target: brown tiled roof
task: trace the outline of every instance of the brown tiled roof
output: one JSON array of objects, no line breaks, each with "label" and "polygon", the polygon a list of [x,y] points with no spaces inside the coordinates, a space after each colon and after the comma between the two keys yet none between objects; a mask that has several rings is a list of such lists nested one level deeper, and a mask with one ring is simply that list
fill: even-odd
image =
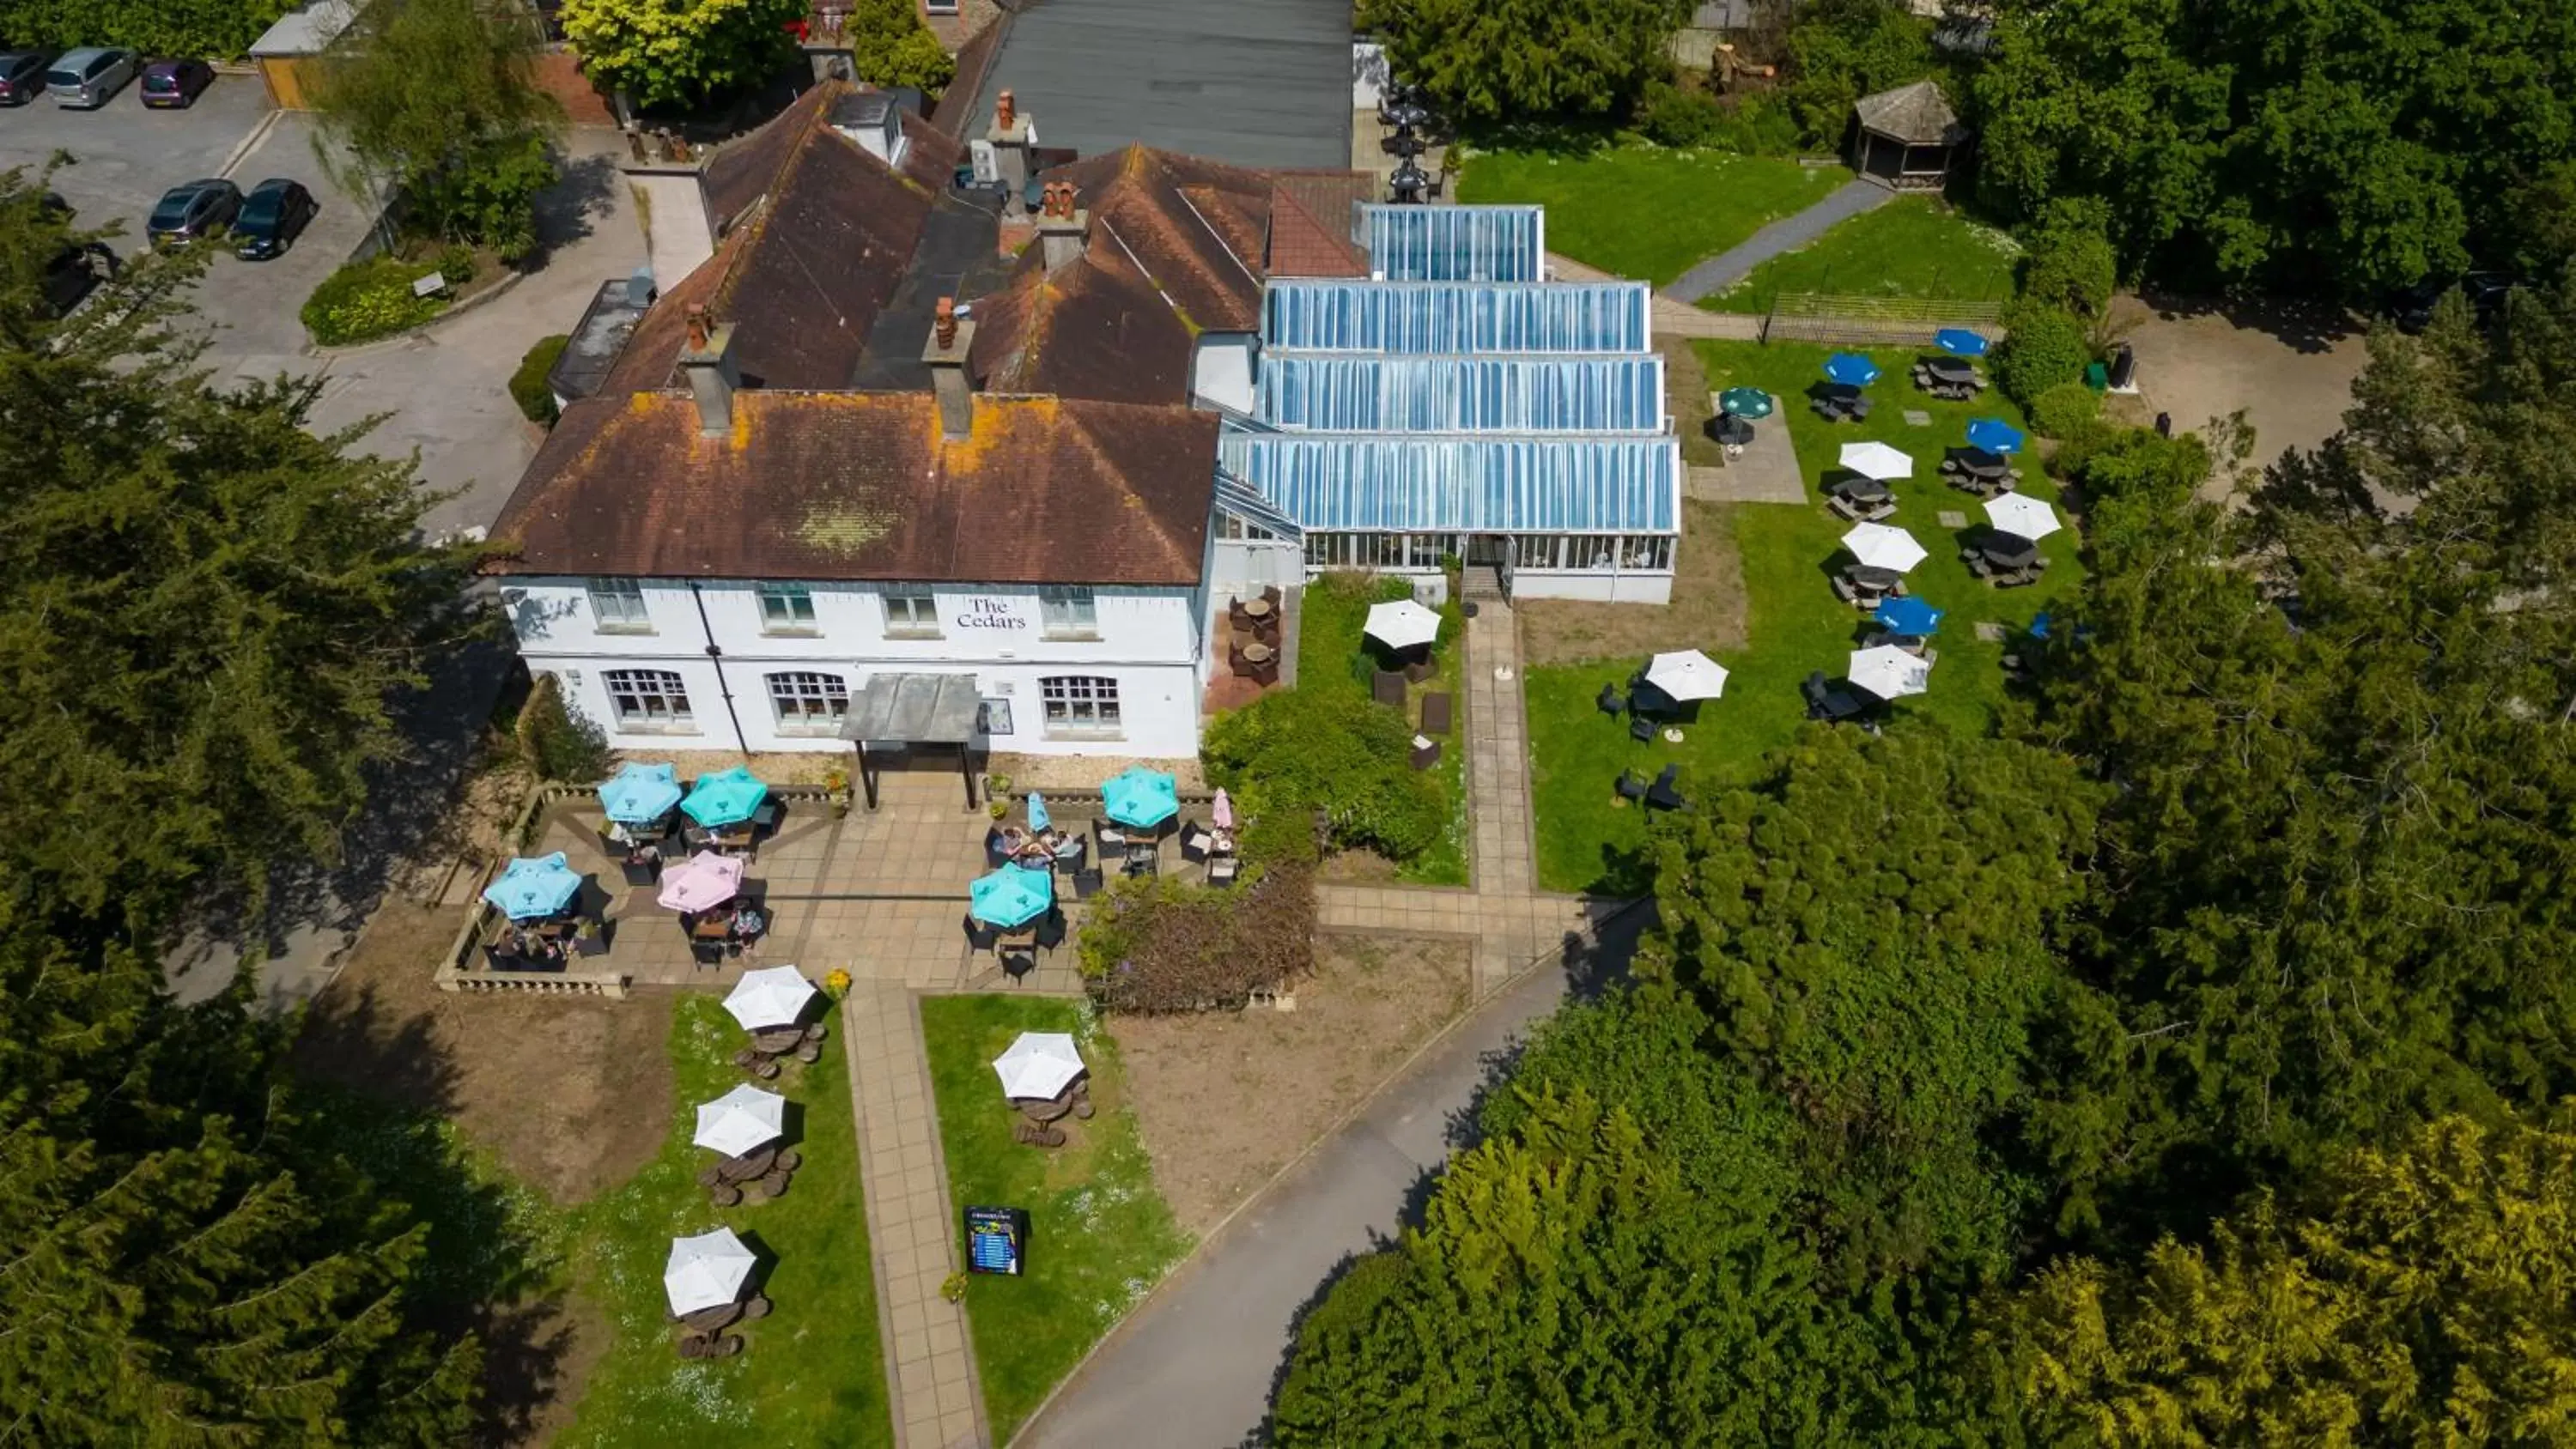
[{"label": "brown tiled roof", "polygon": [[694,400],[681,390],[584,400],[567,409],[493,528],[492,573],[779,579],[1194,585],[1200,579],[1218,430],[1216,417],[1181,407],[1035,398],[979,397],[969,437],[944,440],[930,393],[737,392],[730,436],[704,438]]},{"label": "brown tiled roof", "polygon": [[1011,25],[1012,13],[1005,9],[956,51],[953,77],[933,110],[933,122],[944,135],[960,142],[982,136],[991,117],[973,115],[977,95]]},{"label": "brown tiled roof", "polygon": [[1131,146],[1046,172],[1047,180],[1070,181],[1079,188],[1079,204],[1092,212],[1095,228],[1105,226],[1192,326],[1200,330],[1249,331],[1258,327],[1262,221],[1266,220],[1270,183],[1266,173],[1141,146]]},{"label": "brown tiled roof", "polygon": [[711,218],[719,235],[725,235],[760,198],[772,190],[785,166],[803,143],[812,136],[842,87],[819,85],[807,91],[781,113],[747,135],[722,145],[706,162],[701,176]]},{"label": "brown tiled roof", "polygon": [[1030,246],[1010,284],[973,304],[977,329],[969,358],[979,386],[998,393],[1046,394],[1132,403],[1187,403],[1194,334],[1121,248],[1101,233],[1095,221],[1094,237],[1083,258],[1050,275],[1044,267],[1041,246]]},{"label": "brown tiled roof", "polygon": [[1373,178],[1363,172],[1284,171],[1274,172],[1265,268],[1270,276],[1310,277],[1367,276],[1366,260],[1352,240],[1352,206],[1373,195]]}]

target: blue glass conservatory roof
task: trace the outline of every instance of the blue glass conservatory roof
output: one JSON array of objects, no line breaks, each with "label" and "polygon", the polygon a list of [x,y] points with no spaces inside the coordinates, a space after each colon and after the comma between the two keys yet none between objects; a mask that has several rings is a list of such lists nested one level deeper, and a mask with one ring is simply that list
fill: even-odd
[{"label": "blue glass conservatory roof", "polygon": [[1394,357],[1330,354],[1281,354],[1262,364],[1255,407],[1259,419],[1280,429],[1355,432],[1656,433],[1664,426],[1663,371],[1661,357]]},{"label": "blue glass conservatory roof", "polygon": [[1456,206],[1370,205],[1362,208],[1362,228],[1373,274],[1388,280],[1451,281],[1536,281],[1544,278],[1543,213],[1538,206]]},{"label": "blue glass conservatory roof", "polygon": [[1650,288],[1643,282],[1554,283],[1532,282],[1388,282],[1353,279],[1272,280],[1264,300],[1262,333],[1267,349],[1412,354],[1644,352],[1650,348]]},{"label": "blue glass conservatory roof", "polygon": [[1220,446],[1225,469],[1303,529],[1317,531],[1670,533],[1678,530],[1681,467],[1677,441],[1669,437],[1531,437],[1307,435],[1248,432],[1230,433]]}]

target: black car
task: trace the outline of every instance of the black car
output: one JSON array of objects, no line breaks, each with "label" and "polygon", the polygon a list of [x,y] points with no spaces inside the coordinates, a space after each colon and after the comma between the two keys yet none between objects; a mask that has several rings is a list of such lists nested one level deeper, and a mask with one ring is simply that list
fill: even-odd
[{"label": "black car", "polygon": [[148,108],[186,108],[213,82],[214,74],[210,66],[200,60],[182,60],[153,61],[144,68],[141,86],[142,101]]},{"label": "black car", "polygon": [[241,208],[242,194],[232,181],[219,179],[201,179],[170,189],[156,206],[147,223],[147,237],[154,247],[182,245],[202,239],[231,224]]},{"label": "black car", "polygon": [[318,211],[318,204],[307,188],[289,178],[273,178],[262,181],[246,195],[232,229],[238,239],[237,254],[246,260],[264,260],[283,254]]},{"label": "black car", "polygon": [[21,106],[48,92],[45,73],[54,58],[53,53],[42,51],[0,51],[0,105]]},{"label": "black car", "polygon": [[2427,280],[2398,294],[2389,307],[2390,318],[2404,333],[2417,334],[2429,326],[2436,303],[2455,286],[2463,292],[2482,325],[2491,325],[2501,314],[2509,294],[2524,285],[2522,280],[2500,272],[2471,272],[2455,281]]},{"label": "black car", "polygon": [[86,297],[98,284],[115,276],[119,262],[113,251],[103,243],[67,244],[49,264],[41,283],[41,296],[45,313],[54,318],[64,317]]}]

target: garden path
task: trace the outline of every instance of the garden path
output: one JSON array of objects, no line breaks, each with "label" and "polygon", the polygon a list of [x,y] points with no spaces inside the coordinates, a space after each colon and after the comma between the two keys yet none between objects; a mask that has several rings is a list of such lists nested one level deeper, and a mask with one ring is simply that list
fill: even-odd
[{"label": "garden path", "polygon": [[1764,261],[1807,245],[1839,223],[1883,205],[1896,195],[1891,189],[1864,179],[1853,179],[1801,211],[1768,224],[1738,246],[1699,262],[1663,289],[1663,295],[1684,303],[1695,303],[1743,278]]}]

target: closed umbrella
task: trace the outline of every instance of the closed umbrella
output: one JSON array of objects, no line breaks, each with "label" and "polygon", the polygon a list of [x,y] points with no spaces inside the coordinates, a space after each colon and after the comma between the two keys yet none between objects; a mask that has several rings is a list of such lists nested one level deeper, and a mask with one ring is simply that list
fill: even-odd
[{"label": "closed umbrella", "polygon": [[730,1228],[720,1228],[700,1236],[674,1237],[663,1276],[670,1311],[677,1317],[736,1302],[756,1262],[754,1254]]},{"label": "closed umbrella", "polygon": [[1429,645],[1438,637],[1441,621],[1437,612],[1408,599],[1377,603],[1370,608],[1364,626],[1363,634],[1395,650],[1411,649]]},{"label": "closed umbrella", "polygon": [[740,858],[700,851],[679,867],[664,874],[656,901],[666,909],[691,913],[709,910],[739,895],[745,864]]},{"label": "closed umbrella", "polygon": [[1235,822],[1233,806],[1226,789],[1218,788],[1214,795],[1211,808],[1211,818],[1216,829],[1229,830],[1234,828]]},{"label": "closed umbrella", "polygon": [[1151,829],[1174,817],[1178,813],[1177,782],[1173,774],[1132,766],[1103,784],[1102,790],[1105,813],[1113,822],[1139,829]]},{"label": "closed umbrella", "polygon": [[1996,529],[2035,541],[2059,530],[2061,525],[2053,510],[2045,501],[2021,493],[2005,493],[1987,501],[1984,506],[1988,518]]},{"label": "closed umbrella", "polygon": [[1824,373],[1833,382],[1855,387],[1867,385],[1879,376],[1880,371],[1874,361],[1862,354],[1844,352],[1833,354],[1824,365]]},{"label": "closed umbrella", "polygon": [[747,971],[722,1003],[746,1030],[755,1032],[793,1024],[817,992],[793,965]]},{"label": "closed umbrella", "polygon": [[731,1156],[741,1156],[783,1136],[785,1099],[777,1094],[741,1084],[718,1099],[698,1106],[694,1144]]},{"label": "closed umbrella", "polygon": [[500,877],[484,889],[483,898],[514,920],[545,918],[560,913],[578,895],[584,877],[570,869],[563,851],[542,857],[513,859]]},{"label": "closed umbrella", "polygon": [[1929,664],[1909,652],[1891,645],[1882,645],[1851,652],[1847,677],[1852,685],[1882,700],[1923,693],[1928,689]]},{"label": "closed umbrella", "polygon": [[1922,546],[1903,528],[1877,523],[1862,523],[1856,525],[1842,537],[1842,543],[1862,565],[1903,573],[1920,563],[1927,555]]},{"label": "closed umbrella", "polygon": [[767,796],[768,787],[744,767],[736,766],[721,772],[700,776],[682,803],[683,810],[705,828],[716,829],[738,824],[751,819]]},{"label": "closed umbrella", "polygon": [[646,825],[660,820],[681,802],[683,792],[677,782],[675,767],[669,764],[628,763],[615,777],[598,787],[603,809],[609,820],[628,825]]},{"label": "closed umbrella", "polygon": [[1031,830],[1042,832],[1051,828],[1051,818],[1041,794],[1033,791],[1027,797],[1026,806],[1028,823]]},{"label": "closed umbrella", "polygon": [[1909,455],[1883,442],[1870,441],[1846,444],[1841,447],[1839,461],[1841,467],[1877,481],[1911,478],[1913,471],[1913,461]]},{"label": "closed umbrella", "polygon": [[1025,868],[1008,862],[1000,868],[970,883],[970,911],[976,920],[1005,929],[1018,927],[1045,914],[1052,904],[1052,875],[1046,871]]},{"label": "closed umbrella", "polygon": [[1652,657],[1643,677],[1647,684],[1677,702],[1719,698],[1729,673],[1699,650],[1657,653]]},{"label": "closed umbrella", "polygon": [[1087,1070],[1071,1034],[1022,1032],[993,1064],[1007,1098],[1044,1100],[1054,1098]]},{"label": "closed umbrella", "polygon": [[1746,419],[1762,419],[1771,415],[1775,406],[1772,396],[1765,390],[1752,387],[1732,387],[1722,392],[1719,399],[1721,412],[1726,415]]},{"label": "closed umbrella", "polygon": [[1946,352],[1962,357],[1980,357],[1987,353],[1990,345],[1985,337],[1973,331],[1957,328],[1943,328],[1934,333],[1934,344]]},{"label": "closed umbrella", "polygon": [[1888,599],[1879,605],[1873,615],[1874,620],[1892,633],[1912,637],[1928,636],[1936,631],[1943,613],[1917,596]]},{"label": "closed umbrella", "polygon": [[1966,428],[1966,440],[1969,445],[1993,454],[2011,454],[2021,450],[2025,442],[2024,434],[1999,418],[1980,418],[1971,421]]}]

